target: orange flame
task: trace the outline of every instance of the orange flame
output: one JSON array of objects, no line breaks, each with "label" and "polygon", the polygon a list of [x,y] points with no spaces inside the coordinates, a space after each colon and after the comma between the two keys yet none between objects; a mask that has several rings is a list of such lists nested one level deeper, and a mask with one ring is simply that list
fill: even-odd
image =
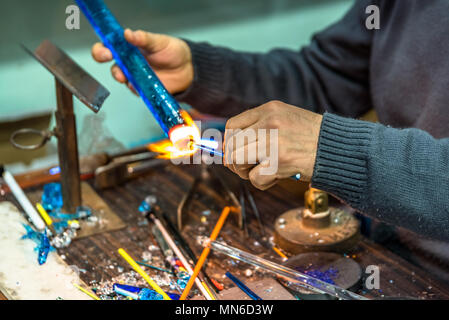
[{"label": "orange flame", "polygon": [[158,142],[148,145],[148,149],[153,152],[160,153],[160,155],[156,158],[165,159],[173,159],[177,158],[186,157],[194,154],[197,150],[196,148],[192,150],[181,150],[177,149],[169,139],[165,139]]}]

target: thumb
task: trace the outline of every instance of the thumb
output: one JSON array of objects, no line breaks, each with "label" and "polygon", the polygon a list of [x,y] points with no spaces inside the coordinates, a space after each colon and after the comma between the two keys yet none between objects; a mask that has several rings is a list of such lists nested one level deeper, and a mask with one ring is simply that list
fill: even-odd
[{"label": "thumb", "polygon": [[169,42],[169,38],[165,35],[147,32],[141,30],[133,31],[130,29],[126,29],[124,35],[126,40],[130,43],[134,45],[151,53],[157,52],[163,50],[168,46]]}]

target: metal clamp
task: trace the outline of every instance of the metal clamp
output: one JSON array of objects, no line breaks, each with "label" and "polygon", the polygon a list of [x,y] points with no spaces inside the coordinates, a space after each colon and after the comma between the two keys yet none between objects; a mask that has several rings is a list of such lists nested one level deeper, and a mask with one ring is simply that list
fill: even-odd
[{"label": "metal clamp", "polygon": [[[36,150],[42,147],[55,135],[54,132],[47,130],[40,130],[28,128],[24,128],[16,131],[11,135],[10,140],[11,144],[16,148],[23,150]],[[16,138],[21,135],[28,135],[26,134],[38,135],[42,137],[42,139],[39,143],[32,145],[23,145],[17,142],[16,143]]]}]

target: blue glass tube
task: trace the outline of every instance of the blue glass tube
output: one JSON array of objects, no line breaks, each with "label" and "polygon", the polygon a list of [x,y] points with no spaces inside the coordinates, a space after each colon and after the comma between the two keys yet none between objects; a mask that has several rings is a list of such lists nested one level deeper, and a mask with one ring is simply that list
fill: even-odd
[{"label": "blue glass tube", "polygon": [[124,37],[124,30],[102,0],[75,0],[79,7],[93,27],[96,33],[103,43],[112,53],[113,57],[118,65],[124,73],[126,77],[136,90],[152,113],[167,136],[170,137],[171,131],[177,127],[189,127],[190,125],[186,119],[187,114],[181,108],[173,96],[169,93],[150,66],[145,58],[138,48],[126,41]]}]

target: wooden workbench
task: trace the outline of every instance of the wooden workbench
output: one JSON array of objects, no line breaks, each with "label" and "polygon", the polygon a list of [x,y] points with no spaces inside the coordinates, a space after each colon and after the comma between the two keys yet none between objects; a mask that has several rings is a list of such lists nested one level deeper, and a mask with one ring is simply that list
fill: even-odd
[{"label": "wooden workbench", "polygon": [[[58,251],[60,255],[64,255],[67,264],[76,266],[83,271],[80,276],[87,284],[94,280],[98,282],[119,275],[118,265],[129,271],[128,266],[116,252],[119,247],[125,248],[133,257],[140,258],[149,245],[156,244],[150,231],[150,226],[137,210],[139,205],[146,196],[152,194],[157,197],[159,207],[175,219],[177,204],[191,185],[194,175],[199,174],[199,166],[175,166],[170,164],[115,188],[98,192],[107,203],[127,224],[126,228],[116,231],[96,235],[74,241],[69,247]],[[380,290],[367,291],[362,288],[357,292],[369,298],[394,297],[411,297],[421,299],[449,299],[449,287],[437,279],[380,246],[363,238],[358,246],[347,254],[360,264],[363,270],[369,265],[376,265],[380,267]],[[190,206],[186,225],[183,234],[198,256],[202,249],[197,242],[197,235],[208,235],[214,225],[223,206],[230,203],[223,199],[221,190],[214,185],[201,184],[198,192]],[[271,235],[275,218],[285,211],[303,205],[302,199],[292,183],[285,186],[277,186],[265,192],[250,188],[261,213],[266,231]],[[253,215],[249,215],[249,238],[245,237],[243,232],[236,227],[236,219],[231,215],[220,235],[221,239],[234,246],[279,262],[280,258],[270,249],[264,248],[264,241],[260,238],[256,221]],[[207,267],[208,274],[228,287],[233,285],[222,277],[227,269],[240,276],[248,282],[255,281],[267,275],[257,272],[248,278],[243,275],[243,271],[251,267],[242,263],[235,263],[223,256],[211,253]],[[238,194],[239,179],[224,168],[217,168],[226,179],[234,191]],[[200,221],[201,213],[206,210],[212,210],[205,223]],[[5,200],[15,201],[10,195]],[[26,191],[32,193],[37,188]]]}]

